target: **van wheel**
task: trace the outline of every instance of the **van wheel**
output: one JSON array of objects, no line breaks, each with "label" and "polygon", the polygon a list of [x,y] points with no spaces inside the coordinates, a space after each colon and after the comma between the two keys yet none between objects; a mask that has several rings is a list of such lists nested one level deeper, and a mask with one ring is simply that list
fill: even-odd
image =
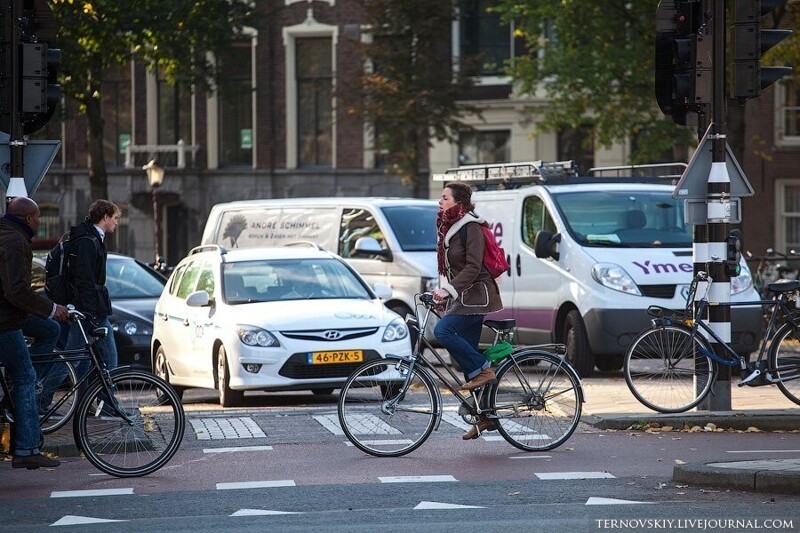
[{"label": "van wheel", "polygon": [[582,377],[588,377],[593,374],[595,362],[594,357],[589,347],[588,339],[585,325],[580,314],[577,310],[572,310],[566,315],[563,332],[563,341],[566,346],[566,358],[573,367],[576,372]]},{"label": "van wheel", "polygon": [[600,371],[607,372],[622,370],[624,354],[610,354],[612,355],[599,356],[595,355],[595,365]]},{"label": "van wheel", "polygon": [[218,372],[217,381],[219,393],[219,402],[222,407],[240,407],[243,403],[244,395],[243,391],[238,391],[230,389],[230,374],[225,350],[223,346],[219,346],[217,368]]}]

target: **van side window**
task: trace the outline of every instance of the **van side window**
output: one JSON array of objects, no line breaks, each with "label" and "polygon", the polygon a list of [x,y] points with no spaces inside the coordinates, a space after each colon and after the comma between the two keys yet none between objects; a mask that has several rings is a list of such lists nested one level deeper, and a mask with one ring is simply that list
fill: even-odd
[{"label": "van side window", "polygon": [[195,261],[190,263],[181,279],[176,296],[179,298],[184,299],[193,291],[200,271],[200,266],[199,261]]},{"label": "van side window", "polygon": [[556,227],[553,219],[541,198],[534,196],[526,197],[523,204],[522,223],[522,232],[523,242],[533,248],[536,235],[539,231],[544,230],[552,233],[556,233]]},{"label": "van side window", "polygon": [[356,241],[362,237],[371,237],[377,240],[383,249],[386,247],[383,235],[373,215],[369,210],[361,208],[345,208],[343,211],[339,239],[339,247],[338,254],[344,258],[355,257],[366,258],[367,256],[354,254]]}]

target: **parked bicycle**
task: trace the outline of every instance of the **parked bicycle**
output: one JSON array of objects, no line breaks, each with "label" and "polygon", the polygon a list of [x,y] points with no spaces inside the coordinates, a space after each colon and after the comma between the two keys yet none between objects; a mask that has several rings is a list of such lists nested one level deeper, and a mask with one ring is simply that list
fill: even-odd
[{"label": "parked bicycle", "polygon": [[[514,349],[508,341],[515,323],[514,319],[486,320],[483,325],[495,331],[494,343],[484,354],[496,365],[497,382],[464,394],[458,389],[463,382],[444,361],[425,336],[429,318],[436,313],[432,295],[428,293],[416,294],[416,314],[405,317],[408,325],[419,333],[410,357],[393,356],[367,362],[355,370],[342,387],[338,404],[338,417],[344,434],[360,450],[375,456],[395,457],[404,455],[418,448],[440,424],[445,407],[437,381],[452,393],[458,401],[458,413],[467,424],[477,424],[481,417],[498,420],[498,432],[513,446],[526,451],[542,451],[556,448],[569,438],[579,423],[584,396],[579,376],[562,356],[566,352],[563,345],[520,346]],[[431,352],[448,374],[449,378],[422,354]]]},{"label": "parked bicycle", "polygon": [[[148,372],[122,367],[108,371],[95,345],[95,341],[110,334],[106,327],[88,329],[90,322],[85,315],[70,307],[70,314],[80,329],[84,342],[84,348],[34,355],[34,367],[40,371],[47,366],[62,366],[61,370],[50,368],[48,375],[68,376],[58,384],[52,406],[40,415],[40,426],[44,432],[51,432],[61,427],[72,417],[74,438],[77,446],[91,463],[103,472],[118,477],[133,477],[147,475],[159,469],[171,459],[181,444],[185,427],[185,415],[180,399],[168,383]],[[8,384],[3,376],[0,380],[3,396],[0,405],[0,419],[10,424],[13,438],[13,407]],[[90,361],[91,369],[83,376],[77,376],[73,365],[82,361]],[[37,385],[37,392],[42,393],[42,380]]]},{"label": "parked bicycle", "polygon": [[777,281],[798,279],[800,276],[800,254],[791,249],[788,253],[779,252],[771,248],[766,248],[766,255],[760,256],[755,256],[747,251],[748,261],[759,261],[756,267],[753,271],[753,281],[754,287],[759,293],[762,299],[766,299],[770,297],[768,285]]},{"label": "parked bicycle", "polygon": [[[639,335],[632,343],[626,353],[623,368],[627,385],[637,400],[649,408],[662,413],[676,413],[686,411],[696,406],[706,398],[717,378],[719,365],[739,366],[741,379],[737,386],[752,386],[777,385],[783,394],[794,403],[800,404],[800,315],[793,312],[800,288],[800,280],[771,283],[768,287],[775,295],[774,299],[745,302],[729,303],[724,305],[765,305],[771,308],[756,361],[749,361],[746,355],[737,354],[728,343],[724,342],[704,318],[709,305],[707,297],[712,280],[705,272],[700,272],[693,278],[685,310],[675,310],[653,305],[647,311],[652,317],[652,327]],[[723,355],[717,355],[710,347],[707,338],[711,338],[722,347]],[[696,299],[698,288],[703,284],[702,297]],[[696,300],[698,304],[694,315],[692,309]]]}]

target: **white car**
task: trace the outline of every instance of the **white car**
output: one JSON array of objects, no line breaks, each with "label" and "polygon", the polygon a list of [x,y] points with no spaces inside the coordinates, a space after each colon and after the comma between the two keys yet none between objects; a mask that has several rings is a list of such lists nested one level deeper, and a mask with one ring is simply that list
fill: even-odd
[{"label": "white car", "polygon": [[245,391],[309,390],[317,394],[328,394],[340,386],[361,362],[385,357],[388,353],[408,357],[411,352],[410,338],[403,318],[386,308],[381,301],[392,289],[379,283],[372,288],[338,256],[312,246],[296,246],[227,250],[215,244],[195,248],[176,266],[156,306],[152,347],[154,372],[169,382],[180,394],[187,387],[217,389],[222,407],[241,406]]}]

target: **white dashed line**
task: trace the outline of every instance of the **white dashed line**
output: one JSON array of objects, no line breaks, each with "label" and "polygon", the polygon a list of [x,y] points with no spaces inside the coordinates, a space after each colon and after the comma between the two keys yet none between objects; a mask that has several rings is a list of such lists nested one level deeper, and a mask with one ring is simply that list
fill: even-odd
[{"label": "white dashed line", "polygon": [[303,514],[300,512],[276,511],[277,510],[249,509],[241,509],[229,515],[230,517],[247,516],[272,515],[300,514]]},{"label": "white dashed line", "polygon": [[269,451],[273,449],[272,446],[245,446],[241,447],[236,447],[214,448],[204,448],[202,452],[208,454],[221,453],[244,452],[259,451]]},{"label": "white dashed line", "polygon": [[616,477],[607,472],[554,472],[550,473],[534,473],[540,480],[568,480],[591,479],[612,479]]},{"label": "white dashed line", "polygon": [[[390,445],[411,444],[413,441],[409,439],[385,440],[364,440],[358,439],[363,444],[373,446]],[[344,444],[348,446],[355,446],[349,441],[344,441]]]},{"label": "white dashed line", "polygon": [[113,496],[120,495],[130,495],[134,493],[134,488],[119,488],[117,489],[103,489],[85,490],[63,491],[57,491],[51,492],[50,498],[79,497]]},{"label": "white dashed line", "polygon": [[638,504],[653,504],[657,502],[651,502],[635,501],[601,497],[590,497],[584,505],[615,505]]},{"label": "white dashed line", "polygon": [[216,490],[231,490],[242,489],[263,488],[286,487],[292,487],[296,486],[294,480],[271,480],[267,481],[236,482],[222,483],[216,483]]},{"label": "white dashed line", "polygon": [[70,515],[66,515],[57,521],[51,524],[51,526],[68,526],[88,524],[119,522],[124,522],[128,520],[103,519],[99,518]]},{"label": "white dashed line", "polygon": [[432,475],[430,476],[397,476],[379,477],[380,483],[399,483],[422,482],[454,482],[458,480],[450,475]]},{"label": "white dashed line", "polygon": [[445,509],[455,509],[478,508],[486,508],[482,506],[477,506],[456,504],[444,503],[440,502],[422,501],[413,509],[418,510],[422,510]]}]

